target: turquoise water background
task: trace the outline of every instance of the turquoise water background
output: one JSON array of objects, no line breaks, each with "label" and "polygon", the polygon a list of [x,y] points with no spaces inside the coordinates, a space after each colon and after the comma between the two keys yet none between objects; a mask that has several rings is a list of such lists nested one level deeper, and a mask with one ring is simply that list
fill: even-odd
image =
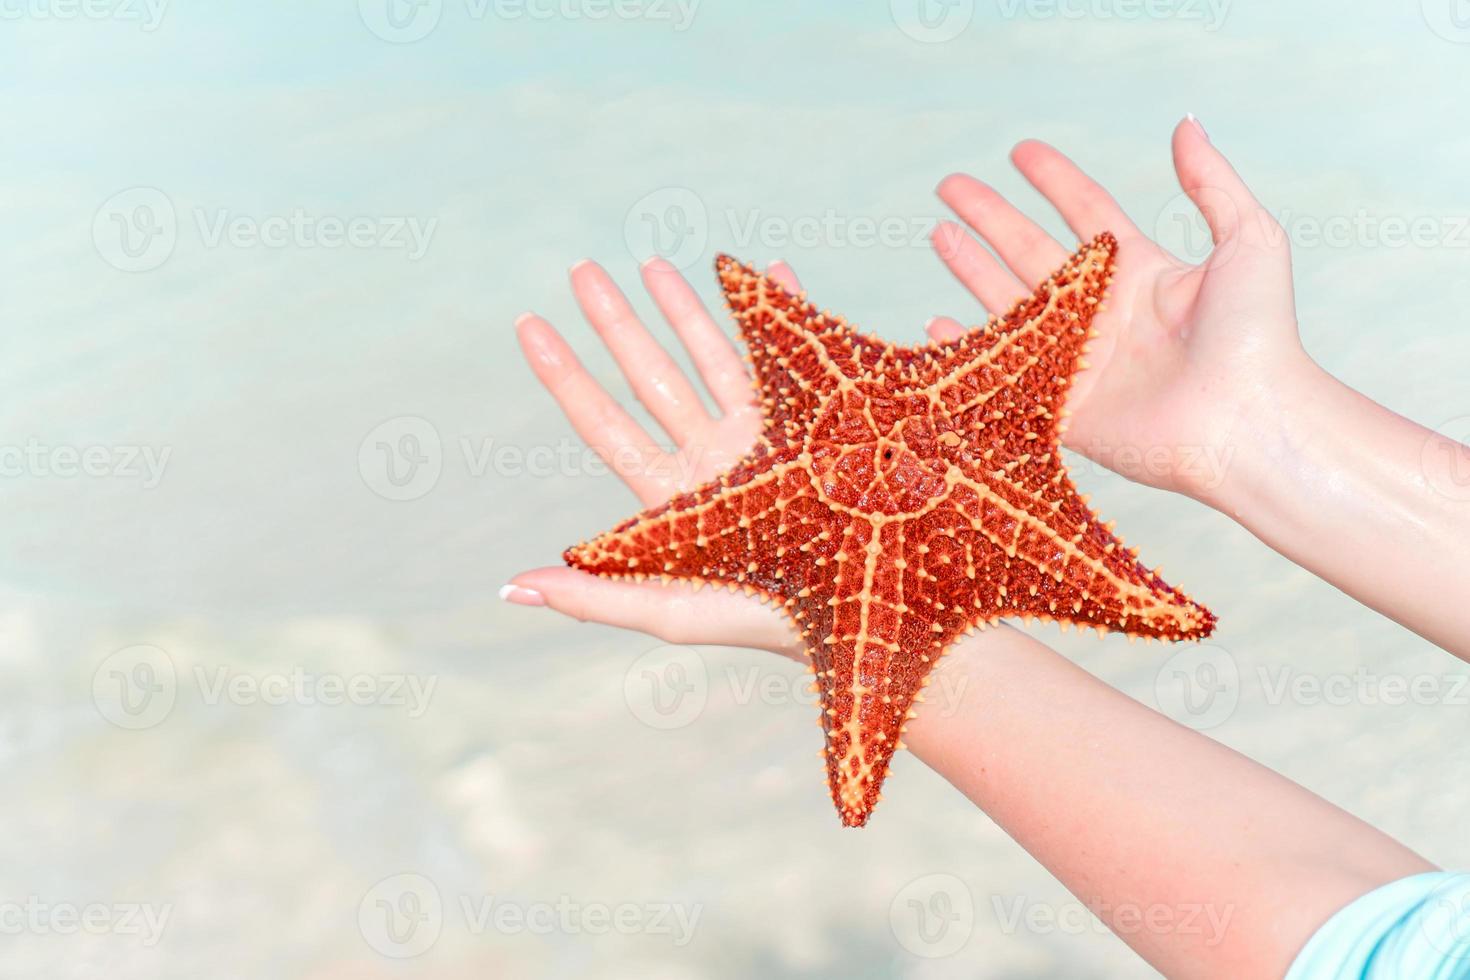
[{"label": "turquoise water background", "polygon": [[[0,2],[0,214],[0,774],[0,909],[101,905],[105,929],[8,928],[0,976],[287,977],[1129,977],[1153,974],[987,819],[914,759],[899,760],[882,810],[861,834],[839,829],[821,778],[812,708],[798,666],[741,650],[664,650],[656,641],[497,602],[500,584],[636,509],[632,496],[594,467],[518,357],[511,321],[532,307],[565,331],[591,369],[621,394],[616,368],[575,310],[564,271],[586,255],[602,260],[665,340],[671,336],[637,288],[636,263],[658,247],[714,302],[713,254],[790,261],[818,302],[893,340],[916,341],[930,315],[984,316],[929,251],[922,232],[945,211],[931,191],[946,172],[973,171],[1066,233],[1005,160],[1016,140],[1040,136],[1071,154],[1176,251],[1198,257],[1201,228],[1179,197],[1169,158],[1169,129],[1192,110],[1293,236],[1302,335],[1322,364],[1389,407],[1460,438],[1470,437],[1470,236],[1464,91],[1470,72],[1470,9],[1460,0],[1357,5],[1257,0],[909,0],[853,4],[646,0],[449,0],[217,4],[130,0]],[[1147,556],[1220,614],[1221,630],[1204,654],[1033,630],[1110,683],[1299,781],[1448,867],[1468,867],[1470,669],[1276,556],[1218,513],[1080,464],[1077,481]],[[1423,676],[1431,696],[1394,704],[1389,685]],[[167,923],[153,934],[123,925],[125,906],[153,914]],[[1340,694],[1281,695],[1297,676]],[[633,925],[597,931],[598,908]]]}]

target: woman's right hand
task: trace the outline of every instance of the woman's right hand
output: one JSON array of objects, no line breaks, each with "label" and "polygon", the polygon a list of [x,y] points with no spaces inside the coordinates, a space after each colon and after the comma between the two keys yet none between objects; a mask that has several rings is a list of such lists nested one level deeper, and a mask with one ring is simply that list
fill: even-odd
[{"label": "woman's right hand", "polygon": [[[664,259],[655,258],[642,266],[643,283],[688,352],[701,382],[718,407],[718,415],[708,412],[696,387],[640,321],[625,297],[603,269],[588,260],[573,267],[570,274],[573,291],[585,315],[619,365],[635,396],[665,431],[675,448],[667,452],[583,367],[568,344],[547,321],[529,312],[517,320],[518,340],[534,373],[560,406],[579,435],[632,490],[642,507],[651,507],[714,478],[752,448],[762,425],[749,372],[736,350],[680,273]],[[788,619],[774,607],[735,591],[674,581],[668,584],[606,580],[579,570],[554,565],[519,574],[502,591],[502,598],[522,605],[545,605],[574,618],[636,630],[672,643],[757,647],[802,660],[804,652]],[[775,262],[766,273],[793,292],[801,288],[790,268]]]}]

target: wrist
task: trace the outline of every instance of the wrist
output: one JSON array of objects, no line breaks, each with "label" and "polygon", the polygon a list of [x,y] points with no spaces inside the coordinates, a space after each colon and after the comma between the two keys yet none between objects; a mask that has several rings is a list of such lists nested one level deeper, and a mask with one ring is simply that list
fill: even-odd
[{"label": "wrist", "polygon": [[1302,448],[1319,431],[1320,408],[1342,384],[1315,363],[1298,345],[1289,350],[1264,356],[1250,383],[1232,384],[1230,395],[1220,409],[1220,425],[1209,464],[1191,476],[1183,490],[1188,495],[1244,524],[1252,510],[1268,503],[1274,494],[1288,490],[1293,482],[1282,477],[1302,462]]}]

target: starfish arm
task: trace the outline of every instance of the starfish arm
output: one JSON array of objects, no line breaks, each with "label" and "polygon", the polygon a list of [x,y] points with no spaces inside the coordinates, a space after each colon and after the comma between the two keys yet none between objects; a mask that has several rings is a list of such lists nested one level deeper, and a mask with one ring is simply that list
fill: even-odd
[{"label": "starfish arm", "polygon": [[1032,440],[1046,442],[1059,433],[1058,423],[1072,379],[1091,334],[1091,324],[1103,302],[1112,271],[1117,241],[1106,232],[1077,251],[1067,264],[1001,319],[992,320],[986,329],[974,331],[952,347],[942,347],[920,374],[938,395],[946,411],[969,436],[1017,443]]},{"label": "starfish arm", "polygon": [[804,428],[816,415],[825,397],[836,387],[880,365],[894,365],[895,347],[878,339],[857,334],[842,318],[815,308],[803,294],[792,294],[775,281],[723,254],[716,261],[719,280],[748,352],[765,420],[765,437],[775,448],[800,441]]},{"label": "starfish arm", "polygon": [[1159,639],[1200,639],[1212,633],[1216,617],[1138,561],[1136,549],[1126,549],[1109,524],[1101,521],[1072,486],[1058,461],[1027,460],[981,474],[974,466],[952,470],[949,502],[966,524],[957,534],[978,574],[972,576],[981,588],[972,602],[977,611],[994,616],[1034,617]]},{"label": "starfish arm", "polygon": [[816,497],[803,455],[797,447],[769,452],[760,448],[719,478],[634,517],[590,541],[568,549],[563,556],[569,566],[612,578],[678,580],[720,584],[789,606],[811,584],[824,579],[822,552],[840,524],[827,506]]}]

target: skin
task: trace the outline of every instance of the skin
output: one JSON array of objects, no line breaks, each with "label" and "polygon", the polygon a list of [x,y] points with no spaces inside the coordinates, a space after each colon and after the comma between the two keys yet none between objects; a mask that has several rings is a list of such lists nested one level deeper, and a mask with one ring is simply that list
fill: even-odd
[{"label": "skin", "polygon": [[[1140,482],[1183,493],[1227,513],[1273,548],[1365,603],[1457,655],[1470,659],[1470,576],[1470,514],[1470,450],[1400,417],[1341,384],[1310,360],[1298,341],[1288,240],[1192,117],[1173,132],[1173,154],[1180,183],[1212,227],[1215,251],[1198,267],[1179,262],[1147,238],[1098,185],[1052,147],[1031,140],[1016,147],[1011,159],[1082,240],[1109,229],[1120,239],[1119,267],[1088,358],[1069,395],[1066,445]],[[936,669],[936,683],[964,681],[970,694],[950,716],[920,712],[906,734],[907,747],[991,816],[1153,966],[1170,977],[1280,976],[1315,929],[1365,891],[1434,866],[1380,832],[1284,778],[1113,690],[1035,640],[1004,626],[959,641]],[[645,506],[711,478],[751,446],[760,426],[744,366],[734,348],[680,274],[659,258],[643,266],[642,282],[687,350],[720,412],[712,415],[600,266],[584,261],[571,270],[573,292],[634,391],[677,448],[669,455],[588,374],[549,323],[528,313],[515,325],[527,360],[584,440],[610,460],[624,446],[639,449],[638,463],[621,474]],[[671,643],[747,646],[801,658],[791,630],[775,611],[732,592],[607,581],[557,566],[517,575],[501,594],[510,601],[648,633]],[[943,223],[934,232],[940,258],[988,310],[1001,313],[1060,265],[1075,246],[1055,240],[980,180],[953,174],[937,191],[965,224]],[[1201,907],[1227,924],[1223,932],[1183,925],[1189,909]],[[1178,927],[1141,928],[1118,909],[1145,908]],[[927,330],[942,341],[965,330],[957,321],[936,317]],[[768,271],[792,289],[800,288],[792,271],[778,263]]]}]

